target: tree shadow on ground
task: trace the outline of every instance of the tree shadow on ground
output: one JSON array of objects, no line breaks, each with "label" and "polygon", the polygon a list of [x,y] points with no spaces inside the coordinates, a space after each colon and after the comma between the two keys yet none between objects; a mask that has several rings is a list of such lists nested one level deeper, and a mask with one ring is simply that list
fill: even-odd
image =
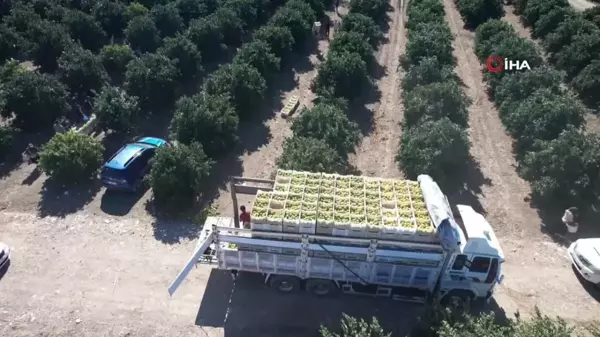
[{"label": "tree shadow on ground", "polygon": [[12,146],[3,158],[0,158],[0,179],[8,175],[22,164],[23,160],[22,155],[30,142],[32,144],[41,150],[42,147],[55,133],[50,131],[44,133],[34,134],[16,131],[14,135]]},{"label": "tree shadow on ground", "polygon": [[49,216],[54,216],[63,217],[81,210],[85,205],[92,201],[101,188],[101,184],[99,180],[95,179],[90,179],[89,181],[85,181],[73,186],[67,187],[51,179],[47,179],[44,184],[40,193],[41,198],[38,204],[38,215],[42,217]]},{"label": "tree shadow on ground", "polygon": [[229,190],[227,185],[232,176],[238,176],[242,174],[242,165],[237,152],[217,161],[212,169],[210,177],[205,185],[200,198],[191,208],[184,212],[176,213],[167,211],[163,208],[156,204],[152,198],[147,201],[145,205],[146,211],[155,218],[153,225],[155,239],[167,244],[173,244],[181,242],[184,239],[194,239],[198,237],[203,225],[203,220],[198,218],[198,214],[201,213],[211,205],[211,202],[219,197],[219,190],[224,189]]},{"label": "tree shadow on ground", "polygon": [[545,201],[534,196],[528,197],[531,207],[535,208],[541,220],[540,230],[551,238],[555,242],[563,246],[568,246],[573,242],[581,238],[595,238],[600,237],[600,205],[594,204],[585,209],[580,208],[580,218],[579,227],[577,233],[568,233],[566,226],[561,220],[564,213],[567,208],[573,206],[560,203]]},{"label": "tree shadow on ground", "polygon": [[102,196],[100,207],[104,213],[116,216],[123,216],[128,214],[131,210],[149,189],[147,185],[144,185],[144,188],[134,192],[119,191],[105,190]]},{"label": "tree shadow on ground", "polygon": [[448,182],[439,187],[444,191],[452,191],[452,193],[447,195],[450,204],[455,215],[459,214],[455,207],[456,205],[461,204],[470,206],[477,212],[485,216],[486,212],[479,200],[478,196],[483,194],[482,186],[492,186],[492,182],[489,178],[485,177],[480,169],[479,164],[474,158],[470,158],[466,164],[465,169],[459,173]]},{"label": "tree shadow on ground", "polygon": [[[272,289],[268,289],[264,282],[264,278],[259,274],[240,272],[234,282],[228,271],[213,269],[210,274],[195,321],[196,325],[203,327],[215,327],[224,329],[224,337],[281,337],[320,337],[319,329],[322,325],[339,333],[342,313],[369,321],[375,316],[385,331],[395,336],[403,336],[410,331],[411,325],[423,311],[423,306],[418,304],[401,303],[388,299],[357,296],[344,296],[324,298],[318,298],[301,292],[296,294],[281,294]],[[257,306],[258,301],[261,305]]]}]

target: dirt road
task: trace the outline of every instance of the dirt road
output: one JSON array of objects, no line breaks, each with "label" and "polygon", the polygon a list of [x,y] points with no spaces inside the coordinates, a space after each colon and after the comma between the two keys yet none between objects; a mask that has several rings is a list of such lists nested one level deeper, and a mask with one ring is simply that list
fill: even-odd
[{"label": "dirt road", "polygon": [[154,239],[152,226],[147,220],[76,215],[68,216],[64,219],[50,218],[40,219],[30,214],[3,211],[0,215],[0,229],[2,240],[14,247],[12,264],[0,282],[0,335],[9,337],[41,335],[54,337],[59,336],[245,336],[275,337],[286,336],[316,336],[320,324],[337,324],[342,312],[370,317],[376,314],[389,329],[406,325],[419,310],[410,306],[398,308],[398,304],[353,297],[321,301],[307,296],[281,296],[266,290],[260,280],[242,275],[234,286],[229,275],[202,265],[195,269],[173,298],[168,298],[167,287],[194,249],[195,242],[186,240],[176,245],[165,244]]},{"label": "dirt road", "polygon": [[575,9],[581,11],[596,6],[596,4],[590,1],[586,0],[569,0],[570,5]]},{"label": "dirt road", "polygon": [[403,72],[398,70],[399,62],[399,57],[404,51],[406,39],[404,21],[405,0],[392,0],[390,4],[394,10],[389,14],[390,19],[389,28],[385,36],[386,42],[380,46],[376,56],[377,61],[384,73],[375,83],[380,92],[381,96],[377,102],[367,107],[373,114],[371,129],[361,140],[355,155],[351,156],[351,161],[364,175],[386,177],[401,177],[402,175],[394,160],[399,144],[401,129],[400,123],[403,118],[403,107],[400,86]]}]

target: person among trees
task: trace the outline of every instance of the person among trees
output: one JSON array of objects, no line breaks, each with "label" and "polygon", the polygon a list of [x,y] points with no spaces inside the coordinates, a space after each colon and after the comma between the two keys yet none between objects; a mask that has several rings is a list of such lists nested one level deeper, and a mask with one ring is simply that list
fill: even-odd
[{"label": "person among trees", "polygon": [[241,206],[240,209],[241,213],[239,217],[241,222],[243,226],[243,228],[249,229],[251,220],[250,213],[246,212],[246,210],[245,206]]},{"label": "person among trees", "polygon": [[576,207],[571,207],[564,211],[565,212],[562,218],[563,223],[567,226],[568,229],[571,228],[577,229],[580,216],[579,211]]}]

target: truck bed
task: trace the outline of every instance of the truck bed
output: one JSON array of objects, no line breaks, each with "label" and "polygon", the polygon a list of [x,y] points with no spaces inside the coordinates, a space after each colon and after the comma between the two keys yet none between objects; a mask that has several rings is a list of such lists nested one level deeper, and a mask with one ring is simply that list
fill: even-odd
[{"label": "truck bed", "polygon": [[[288,241],[252,237],[253,231],[233,228],[233,222],[230,218],[210,217],[207,221],[195,253],[171,287],[175,289],[196,262],[202,258],[208,248],[215,254],[219,269],[255,272],[259,273],[297,276],[302,279],[314,278],[334,280],[340,282],[351,282],[423,289],[431,289],[440,271],[444,256],[442,252],[430,252],[405,249],[372,249],[377,246],[356,246],[340,244],[320,243],[316,236],[303,235],[304,240]],[[218,234],[213,236],[213,225],[217,228]],[[371,245],[376,244],[376,240],[371,240]]]}]

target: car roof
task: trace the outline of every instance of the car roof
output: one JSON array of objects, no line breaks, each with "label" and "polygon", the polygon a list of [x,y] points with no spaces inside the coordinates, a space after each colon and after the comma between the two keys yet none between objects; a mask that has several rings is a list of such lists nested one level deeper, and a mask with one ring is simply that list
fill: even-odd
[{"label": "car roof", "polygon": [[168,142],[164,140],[159,138],[153,137],[144,137],[140,139],[135,143],[140,143],[154,146],[155,147],[159,147],[164,145]]},{"label": "car roof", "polygon": [[104,166],[110,168],[120,170],[125,169],[131,160],[131,159],[141,154],[144,150],[155,147],[148,144],[140,143],[134,143],[132,144],[127,144],[116,153]]}]

